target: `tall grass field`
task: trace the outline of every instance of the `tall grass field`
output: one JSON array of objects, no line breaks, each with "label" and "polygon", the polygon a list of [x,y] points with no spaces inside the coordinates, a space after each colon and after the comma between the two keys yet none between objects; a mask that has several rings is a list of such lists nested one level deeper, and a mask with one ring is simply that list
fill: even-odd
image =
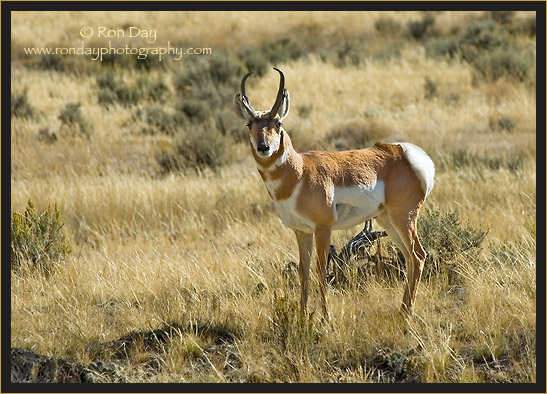
[{"label": "tall grass field", "polygon": [[[16,11],[11,16],[11,333],[12,363],[30,355],[38,359],[33,368],[12,373],[12,381],[47,382],[251,382],[456,383],[536,383],[536,12],[354,12],[44,12]],[[255,109],[271,109],[280,82],[273,66],[283,70],[291,97],[291,111],[283,123],[297,151],[362,149],[378,142],[406,141],[424,148],[436,165],[435,185],[422,210],[418,224],[421,241],[428,254],[413,317],[399,314],[405,281],[404,263],[390,239],[383,237],[344,266],[345,283],[328,283],[329,322],[322,319],[317,274],[312,263],[309,316],[299,314],[298,250],[293,231],[282,225],[251,156],[248,131],[232,107],[242,76],[254,70],[246,89]],[[107,53],[100,59],[75,49],[133,48],[135,53]],[[363,228],[334,232],[332,243],[339,249]],[[184,56],[152,54],[153,48],[182,48]],[[139,48],[149,48],[147,57],[137,55]],[[58,53],[39,53],[38,48],[50,48]]]}]

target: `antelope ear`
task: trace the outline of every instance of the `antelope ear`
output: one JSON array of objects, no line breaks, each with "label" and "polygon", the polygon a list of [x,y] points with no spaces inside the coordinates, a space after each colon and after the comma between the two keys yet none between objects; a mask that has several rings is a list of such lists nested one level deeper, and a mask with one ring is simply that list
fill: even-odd
[{"label": "antelope ear", "polygon": [[288,115],[290,107],[290,99],[288,90],[284,89],[283,94],[283,98],[282,103],[278,112],[279,115],[281,119],[282,119]]},{"label": "antelope ear", "polygon": [[243,103],[241,94],[236,94],[234,98],[235,111],[237,115],[246,120],[247,120],[251,119],[250,115],[247,110],[245,104]]}]

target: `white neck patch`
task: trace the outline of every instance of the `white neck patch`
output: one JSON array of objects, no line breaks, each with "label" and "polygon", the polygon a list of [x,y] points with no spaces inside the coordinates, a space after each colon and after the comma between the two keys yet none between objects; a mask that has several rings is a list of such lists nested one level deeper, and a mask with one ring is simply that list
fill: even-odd
[{"label": "white neck patch", "polygon": [[279,167],[285,163],[288,159],[290,154],[291,148],[290,146],[287,146],[284,151],[283,154],[272,164],[276,167]]},{"label": "white neck patch", "polygon": [[277,152],[279,150],[281,141],[281,133],[275,136],[271,144],[270,148],[270,152],[271,152],[270,156]]}]

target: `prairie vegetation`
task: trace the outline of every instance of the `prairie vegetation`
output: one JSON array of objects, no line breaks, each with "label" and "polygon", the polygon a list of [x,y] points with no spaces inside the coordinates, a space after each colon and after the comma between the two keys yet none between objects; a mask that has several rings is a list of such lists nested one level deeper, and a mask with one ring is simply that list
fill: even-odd
[{"label": "prairie vegetation", "polygon": [[[14,12],[12,22],[12,80],[11,180],[12,230],[11,321],[11,345],[54,358],[70,359],[84,366],[86,381],[117,382],[536,382],[536,185],[535,12],[240,12]],[[377,242],[365,257],[352,260],[346,268],[347,283],[328,287],[331,322],[321,320],[315,270],[311,274],[310,319],[299,319],[299,285],[294,263],[298,257],[293,232],[281,225],[251,157],[245,126],[232,110],[232,100],[244,72],[257,71],[247,84],[254,108],[271,108],[278,84],[273,66],[283,69],[291,96],[291,112],[284,122],[297,150],[363,148],[376,142],[409,141],[422,147],[436,163],[436,183],[420,217],[420,235],[429,255],[413,318],[398,315],[405,280],[398,253],[386,238]],[[27,55],[24,47],[108,46],[107,38],[82,39],[78,32],[87,25],[126,30],[131,26],[157,30],[158,38],[153,45],[140,38],[118,37],[110,40],[117,46],[212,47],[212,55],[136,59],[136,55],[111,55],[100,61],[79,55]],[[333,242],[340,247],[361,228],[334,233]]]}]

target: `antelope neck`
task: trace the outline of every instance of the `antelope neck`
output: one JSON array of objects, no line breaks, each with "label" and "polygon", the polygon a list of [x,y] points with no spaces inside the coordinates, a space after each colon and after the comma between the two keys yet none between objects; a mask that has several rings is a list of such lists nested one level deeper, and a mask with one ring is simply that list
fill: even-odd
[{"label": "antelope neck", "polygon": [[258,170],[264,181],[282,178],[289,176],[292,178],[300,179],[302,175],[302,167],[303,163],[302,158],[294,149],[288,135],[283,130],[282,132],[280,146],[278,150],[270,157],[264,158],[257,155],[254,149],[251,149],[256,162]]}]

